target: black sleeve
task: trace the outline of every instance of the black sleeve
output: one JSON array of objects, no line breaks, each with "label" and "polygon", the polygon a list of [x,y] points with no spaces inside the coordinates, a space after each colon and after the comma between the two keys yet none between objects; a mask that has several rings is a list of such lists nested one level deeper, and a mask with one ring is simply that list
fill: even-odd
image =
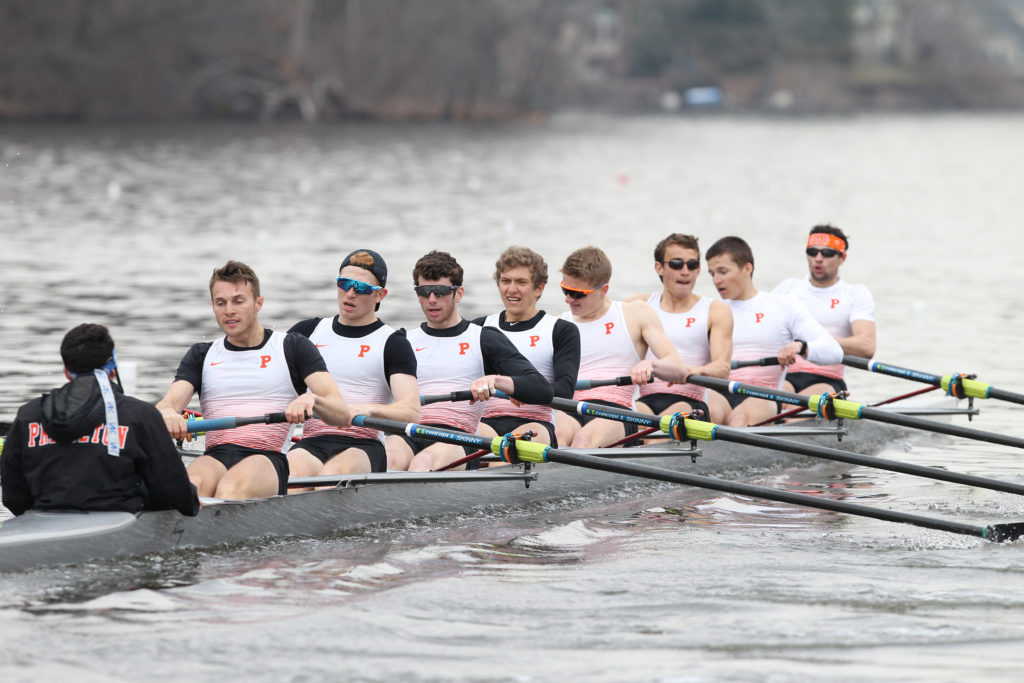
[{"label": "black sleeve", "polygon": [[27,438],[24,426],[24,421],[17,418],[12,424],[4,443],[3,454],[0,458],[0,488],[2,488],[2,503],[15,515],[21,515],[27,510],[32,508],[35,502],[35,498],[23,473],[22,464],[22,450]]},{"label": "black sleeve", "polygon": [[579,329],[576,325],[566,320],[560,319],[555,322],[553,330],[553,364],[554,380],[553,387],[555,396],[569,399],[573,397],[577,380],[581,354],[581,347]]},{"label": "black sleeve", "polygon": [[392,333],[386,341],[383,354],[385,376],[390,384],[390,378],[396,374],[403,374],[417,377],[417,363],[414,351],[403,330]]},{"label": "black sleeve", "polygon": [[173,444],[159,411],[147,404],[139,401],[140,414],[134,426],[138,445],[143,454],[137,461],[138,474],[145,483],[148,494],[144,509],[153,510],[174,509],[187,516],[194,516],[198,514],[200,507],[195,486],[191,484],[181,458]]},{"label": "black sleeve", "polygon": [[309,338],[323,318],[315,317],[298,322],[291,327],[288,331],[289,334],[297,334]]},{"label": "black sleeve", "polygon": [[497,374],[510,376],[516,388],[512,396],[522,402],[532,404],[549,404],[553,398],[553,387],[516,348],[508,338],[499,330],[495,328],[483,327],[480,334],[481,348],[483,356],[485,374]]},{"label": "black sleeve", "polygon": [[297,394],[304,394],[307,390],[305,380],[309,375],[320,371],[327,372],[326,364],[322,356],[314,344],[307,338],[298,334],[287,334],[283,343],[284,351],[293,385]]},{"label": "black sleeve", "polygon": [[482,327],[485,326],[485,322],[487,318],[487,316],[482,316],[470,321],[474,324]]},{"label": "black sleeve", "polygon": [[175,374],[174,381],[183,380],[188,382],[194,387],[196,394],[201,394],[202,384],[202,376],[203,364],[207,353],[212,345],[212,342],[202,342],[193,345],[188,351],[182,359]]}]

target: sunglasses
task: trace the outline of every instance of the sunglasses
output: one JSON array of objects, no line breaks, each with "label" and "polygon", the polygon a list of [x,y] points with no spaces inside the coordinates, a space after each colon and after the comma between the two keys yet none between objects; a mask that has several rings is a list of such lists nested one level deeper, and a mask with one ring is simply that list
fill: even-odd
[{"label": "sunglasses", "polygon": [[566,286],[563,281],[560,285],[562,292],[567,296],[574,299],[582,299],[605,285],[600,285],[596,287],[588,289],[577,289]]},{"label": "sunglasses", "polygon": [[818,256],[819,252],[824,258],[830,258],[841,254],[841,252],[835,249],[829,248],[824,248],[808,247],[806,250],[806,254],[812,258]]},{"label": "sunglasses", "polygon": [[679,258],[674,258],[662,263],[673,270],[679,271],[683,269],[684,265],[687,269],[692,271],[700,268],[700,259],[694,259],[686,260]]},{"label": "sunglasses", "polygon": [[414,287],[414,290],[418,297],[429,298],[431,294],[432,294],[439,298],[454,293],[458,288],[458,286],[444,285],[419,285]]},{"label": "sunglasses", "polygon": [[336,279],[338,288],[345,292],[354,288],[356,293],[360,295],[368,294],[383,289],[382,287],[373,285],[365,282],[345,277],[338,277]]}]

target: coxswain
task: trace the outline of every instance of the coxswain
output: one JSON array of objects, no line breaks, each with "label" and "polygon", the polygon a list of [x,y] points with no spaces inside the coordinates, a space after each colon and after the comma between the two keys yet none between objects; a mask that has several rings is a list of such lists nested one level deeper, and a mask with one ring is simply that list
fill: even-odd
[{"label": "coxswain", "polygon": [[118,381],[114,343],[106,327],[96,324],[80,324],[66,333],[59,349],[68,381],[65,385],[26,403],[19,410],[7,436],[0,465],[3,504],[16,516],[31,510],[116,511],[135,513],[145,510],[177,510],[184,515],[196,516],[200,505],[195,487],[190,483],[179,453],[165,430],[160,412],[148,403],[124,394]]}]

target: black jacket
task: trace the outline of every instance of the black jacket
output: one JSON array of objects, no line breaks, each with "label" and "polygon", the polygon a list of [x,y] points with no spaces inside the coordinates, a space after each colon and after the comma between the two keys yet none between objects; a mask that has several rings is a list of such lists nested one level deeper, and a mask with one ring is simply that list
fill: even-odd
[{"label": "black jacket", "polygon": [[109,455],[105,443],[105,415],[101,392],[95,377],[87,373],[48,394],[28,402],[20,408],[6,439],[0,463],[0,482],[3,504],[17,516],[29,509],[58,509],[137,512],[141,510],[175,509],[186,515],[198,514],[199,503],[195,488],[189,481],[183,464],[159,412],[151,405],[114,389],[121,442],[120,455]]}]

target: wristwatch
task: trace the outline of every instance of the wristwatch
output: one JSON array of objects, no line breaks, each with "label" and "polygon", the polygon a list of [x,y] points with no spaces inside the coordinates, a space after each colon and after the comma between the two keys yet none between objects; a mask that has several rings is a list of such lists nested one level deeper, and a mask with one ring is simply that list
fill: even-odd
[{"label": "wristwatch", "polygon": [[806,341],[801,339],[796,339],[793,341],[799,342],[801,346],[800,345],[799,355],[806,357],[808,349],[808,345]]}]

